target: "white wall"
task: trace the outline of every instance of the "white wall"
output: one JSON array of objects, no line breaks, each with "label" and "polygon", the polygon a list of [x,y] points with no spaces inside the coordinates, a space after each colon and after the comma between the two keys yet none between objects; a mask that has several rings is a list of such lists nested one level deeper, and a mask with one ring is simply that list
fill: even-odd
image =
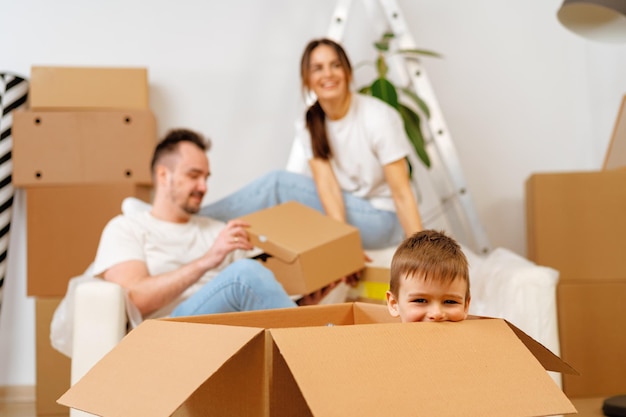
[{"label": "white wall", "polygon": [[[0,0],[0,69],[28,76],[31,65],[143,66],[149,68],[151,106],[156,115],[160,133],[176,125],[198,129],[214,139],[211,159],[213,174],[209,186],[209,201],[224,195],[270,169],[283,167],[292,141],[293,122],[303,109],[297,71],[301,51],[308,39],[325,35],[336,2],[328,0],[232,0],[226,1],[198,0],[126,0],[92,1],[70,0]],[[564,30],[555,19],[560,0],[503,1],[499,0],[405,0],[399,2],[419,46],[443,53],[445,59],[424,62],[458,151],[473,200],[493,245],[525,254],[524,182],[532,172],[598,169],[601,165],[621,99],[626,90],[626,47],[591,43]],[[33,301],[25,296],[23,204],[19,195],[14,210],[9,268],[0,318],[0,385],[34,385],[34,350]],[[370,41],[378,36],[359,0],[355,0],[344,41],[354,64],[373,57]]]}]

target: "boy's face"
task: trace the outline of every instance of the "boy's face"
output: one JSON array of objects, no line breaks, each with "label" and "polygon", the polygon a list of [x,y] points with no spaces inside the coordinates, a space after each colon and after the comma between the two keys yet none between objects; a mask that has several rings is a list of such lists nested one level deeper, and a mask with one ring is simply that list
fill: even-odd
[{"label": "boy's face", "polygon": [[444,284],[431,280],[426,281],[421,276],[401,277],[397,299],[391,292],[387,291],[387,303],[391,316],[400,317],[402,322],[437,321],[463,321],[467,316],[470,300],[466,296],[467,284],[461,277],[457,278],[449,284]]}]

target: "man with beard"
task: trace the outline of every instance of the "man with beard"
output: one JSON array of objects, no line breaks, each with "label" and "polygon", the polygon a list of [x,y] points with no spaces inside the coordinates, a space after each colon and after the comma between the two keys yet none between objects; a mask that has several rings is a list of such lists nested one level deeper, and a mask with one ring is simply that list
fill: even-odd
[{"label": "man with beard", "polygon": [[[239,219],[225,223],[197,214],[206,191],[210,169],[207,153],[211,143],[197,133],[186,129],[171,130],[157,146],[152,159],[151,168],[155,188],[152,209],[118,216],[109,222],[103,231],[94,264],[94,274],[122,286],[126,291],[129,299],[145,319],[169,316],[180,316],[291,307],[297,306],[276,280],[272,272],[256,261],[246,258],[246,251],[252,249],[246,230],[247,224]],[[317,302],[324,294],[319,293],[314,297],[304,297],[307,302]]]}]

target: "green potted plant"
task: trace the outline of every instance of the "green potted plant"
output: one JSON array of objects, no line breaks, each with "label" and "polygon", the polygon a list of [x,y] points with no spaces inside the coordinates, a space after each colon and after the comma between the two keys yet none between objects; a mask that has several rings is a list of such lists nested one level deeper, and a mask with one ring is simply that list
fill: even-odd
[{"label": "green potted plant", "polygon": [[[387,54],[397,54],[415,58],[420,55],[435,57],[441,57],[437,52],[421,49],[401,49],[394,51],[390,51],[390,43],[396,35],[386,31],[374,45],[378,53],[375,63],[377,78],[370,84],[360,88],[359,92],[376,97],[384,101],[396,109],[402,117],[407,135],[420,160],[424,163],[426,167],[430,167],[431,162],[426,150],[424,137],[421,128],[421,118],[420,113],[426,118],[430,117],[429,107],[409,86],[396,86],[388,77]],[[415,106],[420,111],[416,111],[411,106]]]}]

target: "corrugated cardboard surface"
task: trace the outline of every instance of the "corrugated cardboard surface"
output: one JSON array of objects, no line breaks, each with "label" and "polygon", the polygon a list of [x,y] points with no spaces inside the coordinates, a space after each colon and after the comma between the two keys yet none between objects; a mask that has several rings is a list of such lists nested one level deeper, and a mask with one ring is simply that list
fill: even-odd
[{"label": "corrugated cardboard surface", "polygon": [[[537,360],[552,354],[528,337],[522,340],[513,332],[510,324],[498,319],[472,320],[456,323],[393,323],[384,306],[357,304],[336,305],[216,315],[170,320],[147,321],[134,330],[110,353],[60,399],[61,403],[104,416],[205,416],[209,409],[217,415],[292,416],[384,415],[473,416],[536,416],[571,413],[576,410]],[[561,370],[570,369],[552,355],[550,360]],[[541,353],[535,358],[522,341]],[[249,326],[266,319],[264,327]],[[184,405],[189,396],[194,406]],[[380,318],[386,323],[374,323]]]},{"label": "corrugated cardboard surface", "polygon": [[[314,416],[349,415],[385,416],[400,415],[449,416],[470,415],[485,416],[542,415],[549,410],[554,413],[573,411],[573,407],[560,408],[568,401],[560,390],[549,378],[536,378],[546,372],[522,343],[518,341],[502,320],[469,320],[461,323],[424,323],[318,328],[278,329],[272,331],[272,336],[302,391],[305,399]],[[379,363],[371,363],[377,357]]]},{"label": "corrugated cardboard surface", "polygon": [[527,221],[529,258],[539,264],[559,269],[560,280],[557,290],[557,302],[561,352],[563,359],[580,371],[580,377],[564,375],[563,387],[566,394],[571,397],[609,396],[626,392],[626,362],[623,357],[626,350],[626,305],[623,300],[626,295],[626,264],[623,259],[626,245],[626,223],[624,215],[626,211],[626,170],[607,170],[609,171],[543,174],[534,174],[527,182]]},{"label": "corrugated cardboard surface", "polygon": [[125,197],[134,196],[149,202],[151,187],[124,183],[117,184],[99,184],[89,185],[37,187],[26,189],[27,237],[27,296],[60,297],[65,295],[69,279],[83,273],[94,259],[102,230],[108,221],[121,212],[121,203]]},{"label": "corrugated cardboard surface", "polygon": [[271,255],[263,264],[273,272],[288,294],[308,294],[364,267],[364,254],[361,244],[358,229],[352,226],[337,221],[297,202],[289,202],[242,217],[250,226],[247,231],[253,244]]},{"label": "corrugated cardboard surface", "polygon": [[50,324],[55,310],[62,298],[35,298],[36,338],[36,411],[38,416],[66,416],[70,414],[68,408],[57,404],[56,399],[70,387],[70,359],[53,349],[50,342]]},{"label": "corrugated cardboard surface", "polygon": [[557,300],[562,357],[580,372],[580,377],[565,375],[563,381],[563,388],[569,397],[611,396],[626,393],[626,278],[623,282],[601,281],[591,279],[586,281],[560,283],[557,290]]},{"label": "corrugated cardboard surface", "polygon": [[526,189],[528,258],[540,265],[544,265],[559,270],[561,282],[580,279],[623,280],[626,276],[626,262],[624,262],[624,251],[626,241],[626,170],[614,170],[612,171],[542,174],[534,174],[527,180]]},{"label": "corrugated cardboard surface", "polygon": [[47,110],[130,109],[148,109],[148,77],[146,68],[121,68],[32,66],[31,71],[29,101],[31,109],[38,110]]},{"label": "corrugated cardboard surface", "polygon": [[151,182],[150,161],[156,142],[156,121],[150,110],[126,110],[122,111],[50,112],[21,111],[14,114],[13,131],[13,185],[19,187],[49,185],[61,185],[100,182],[120,182],[147,183]]},{"label": "corrugated cardboard surface", "polygon": [[[107,416],[123,416],[220,415],[219,410],[230,410],[228,415],[243,415],[241,410],[262,409],[261,383],[264,357],[262,349],[256,351],[245,348],[250,343],[259,343],[263,346],[263,329],[228,326],[209,326],[190,323],[177,323],[150,320],[135,329],[93,369],[87,373],[76,388],[63,396],[65,402],[71,402],[74,408],[97,410],[96,414]],[[211,403],[205,398],[213,398]]]}]

